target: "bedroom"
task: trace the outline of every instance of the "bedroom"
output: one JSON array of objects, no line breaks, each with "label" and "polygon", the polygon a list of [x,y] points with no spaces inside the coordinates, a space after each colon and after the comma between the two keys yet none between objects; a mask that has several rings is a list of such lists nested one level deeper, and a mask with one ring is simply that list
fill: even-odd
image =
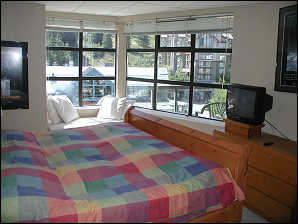
[{"label": "bedroom", "polygon": [[[266,114],[267,118],[274,123],[286,136],[297,142],[297,95],[293,94],[274,91],[275,61],[277,42],[278,18],[279,8],[295,4],[291,1],[288,2],[274,1],[272,2],[262,2],[255,4],[243,6],[233,6],[196,10],[190,10],[168,14],[162,13],[126,17],[122,18],[128,20],[132,19],[139,20],[155,17],[163,17],[193,15],[205,15],[221,13],[234,13],[234,25],[233,30],[235,38],[233,41],[233,54],[232,63],[231,82],[236,82],[248,84],[265,86],[267,90],[274,98],[272,110]],[[51,13],[45,11],[44,6],[40,4],[26,3],[6,3],[1,1],[1,39],[5,40],[28,41],[30,46],[29,63],[29,88],[30,110],[4,110],[1,119],[1,128],[14,128],[26,131],[35,131],[41,133],[47,132],[46,103],[46,75],[46,68],[45,29],[44,24],[46,15],[51,15]],[[125,71],[125,56],[126,52],[120,49],[118,60],[117,95],[121,96],[125,96],[125,88],[126,74],[122,71]],[[191,126],[208,133],[212,133],[213,129],[222,125],[222,123],[210,122],[216,126],[206,122],[198,123],[194,123],[188,120],[177,119],[174,121],[179,122],[187,123]],[[263,130],[272,134],[279,135],[276,132],[266,125]],[[57,15],[75,18],[76,14],[56,13]],[[95,15],[80,15],[82,18],[89,19],[95,18]]]}]

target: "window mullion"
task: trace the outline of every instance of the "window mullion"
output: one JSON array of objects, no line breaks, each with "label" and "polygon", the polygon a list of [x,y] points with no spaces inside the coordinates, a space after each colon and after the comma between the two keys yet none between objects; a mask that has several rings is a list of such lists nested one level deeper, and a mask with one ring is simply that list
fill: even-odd
[{"label": "window mullion", "polygon": [[152,106],[153,110],[156,110],[156,106],[157,100],[156,101],[157,95],[157,77],[158,73],[157,75],[158,69],[158,50],[157,50],[159,46],[160,40],[160,35],[155,35],[155,53],[154,58],[155,56],[154,63],[154,80],[153,93],[152,100],[153,104]]},{"label": "window mullion", "polygon": [[115,60],[115,65],[114,76],[114,80],[113,78],[114,82],[114,96],[116,96],[117,83],[117,79],[119,78],[117,75],[117,69],[118,61],[117,63],[118,58],[117,57],[118,41],[117,42],[118,38],[118,36],[119,35],[115,34],[115,48],[114,50],[115,54],[114,53]]},{"label": "window mullion", "polygon": [[78,79],[79,83],[79,106],[83,106],[82,87],[82,75],[83,59],[83,32],[80,32],[79,35],[79,81]]},{"label": "window mullion", "polygon": [[193,91],[194,73],[194,66],[195,50],[195,34],[191,34],[191,58],[190,73],[190,77],[189,94],[189,104],[188,115],[191,116],[192,116],[193,100]]}]

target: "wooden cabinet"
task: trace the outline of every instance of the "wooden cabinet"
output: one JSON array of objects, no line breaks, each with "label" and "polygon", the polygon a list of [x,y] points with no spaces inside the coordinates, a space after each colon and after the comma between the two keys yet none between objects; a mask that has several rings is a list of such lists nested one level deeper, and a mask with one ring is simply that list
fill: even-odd
[{"label": "wooden cabinet", "polygon": [[[218,130],[214,130],[214,135],[226,140],[249,146],[251,151],[250,152],[248,163],[247,178],[247,185],[246,194],[247,198],[245,204],[247,208],[271,222],[291,222],[296,215],[297,191],[297,143],[283,139],[277,136],[271,135],[266,133],[262,133],[258,136],[246,137],[234,133],[230,133],[227,129],[220,129]],[[272,145],[264,146],[268,142],[273,142]]]}]

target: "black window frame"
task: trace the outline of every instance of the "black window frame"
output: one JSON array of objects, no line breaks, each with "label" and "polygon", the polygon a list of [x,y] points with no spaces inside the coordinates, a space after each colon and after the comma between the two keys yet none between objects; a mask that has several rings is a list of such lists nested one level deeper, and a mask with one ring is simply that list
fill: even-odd
[{"label": "black window frame", "polygon": [[[145,52],[143,53],[152,52],[155,54],[154,67],[154,79],[139,78],[133,77],[129,77],[126,69],[126,81],[135,81],[148,82],[153,83],[153,92],[152,109],[146,108],[146,109],[159,111],[173,114],[177,114],[186,116],[197,117],[192,115],[193,91],[194,87],[201,87],[219,89],[227,89],[229,84],[204,83],[198,81],[194,83],[194,61],[196,53],[223,53],[232,54],[232,48],[195,48],[196,37],[196,33],[191,33],[191,47],[160,47],[160,34],[155,35],[155,49],[137,49],[127,48],[128,44],[126,47],[126,65],[128,65],[127,60],[127,53],[132,52]],[[191,54],[190,77],[190,81],[184,82],[186,81],[161,80],[157,79],[158,59],[158,52],[186,52]],[[180,113],[161,110],[156,109],[157,85],[159,83],[179,85],[185,86],[189,87],[189,95],[188,114],[184,114]],[[224,121],[211,118],[201,117],[198,118],[210,119],[208,120]],[[125,90],[127,93],[127,84]]]},{"label": "black window frame", "polygon": [[[115,37],[115,48],[109,49],[111,48],[84,48],[83,45],[83,35],[84,31],[74,31],[72,32],[77,32],[79,35],[79,46],[77,47],[53,47],[55,46],[50,47],[46,46],[46,50],[56,50],[54,51],[62,50],[73,51],[78,52],[79,56],[79,76],[77,77],[46,77],[47,81],[78,81],[79,83],[79,89],[78,87],[79,95],[79,107],[82,107],[87,105],[83,105],[83,81],[86,80],[114,80],[114,95],[116,95],[116,80],[117,74],[116,76],[117,66],[117,33],[111,33],[116,36]],[[83,74],[83,52],[113,52],[115,55],[115,76],[113,77],[84,77]],[[47,31],[51,31],[64,32],[62,31],[54,30],[50,29],[52,30],[46,30],[47,33]],[[88,106],[94,106],[97,104],[88,104]],[[96,31],[98,33],[102,33],[104,32]]]}]

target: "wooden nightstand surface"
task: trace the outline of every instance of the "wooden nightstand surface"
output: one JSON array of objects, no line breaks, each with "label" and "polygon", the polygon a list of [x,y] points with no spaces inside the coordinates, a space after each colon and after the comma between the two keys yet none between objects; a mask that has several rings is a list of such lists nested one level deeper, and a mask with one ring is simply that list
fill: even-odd
[{"label": "wooden nightstand surface", "polygon": [[[248,138],[243,137],[243,136],[232,134],[228,132],[226,132],[224,128],[220,128],[222,129],[218,129],[214,130],[214,135],[218,135],[227,136],[230,138],[234,139],[236,141],[240,141],[243,143],[250,143],[260,145],[258,146],[269,148],[276,151],[280,153],[284,156],[286,155],[288,159],[295,161],[297,160],[297,143],[293,141],[290,141],[280,137],[266,133],[262,132],[260,137],[255,136]],[[266,142],[271,142],[275,143],[269,146],[266,146],[262,145]]]}]

